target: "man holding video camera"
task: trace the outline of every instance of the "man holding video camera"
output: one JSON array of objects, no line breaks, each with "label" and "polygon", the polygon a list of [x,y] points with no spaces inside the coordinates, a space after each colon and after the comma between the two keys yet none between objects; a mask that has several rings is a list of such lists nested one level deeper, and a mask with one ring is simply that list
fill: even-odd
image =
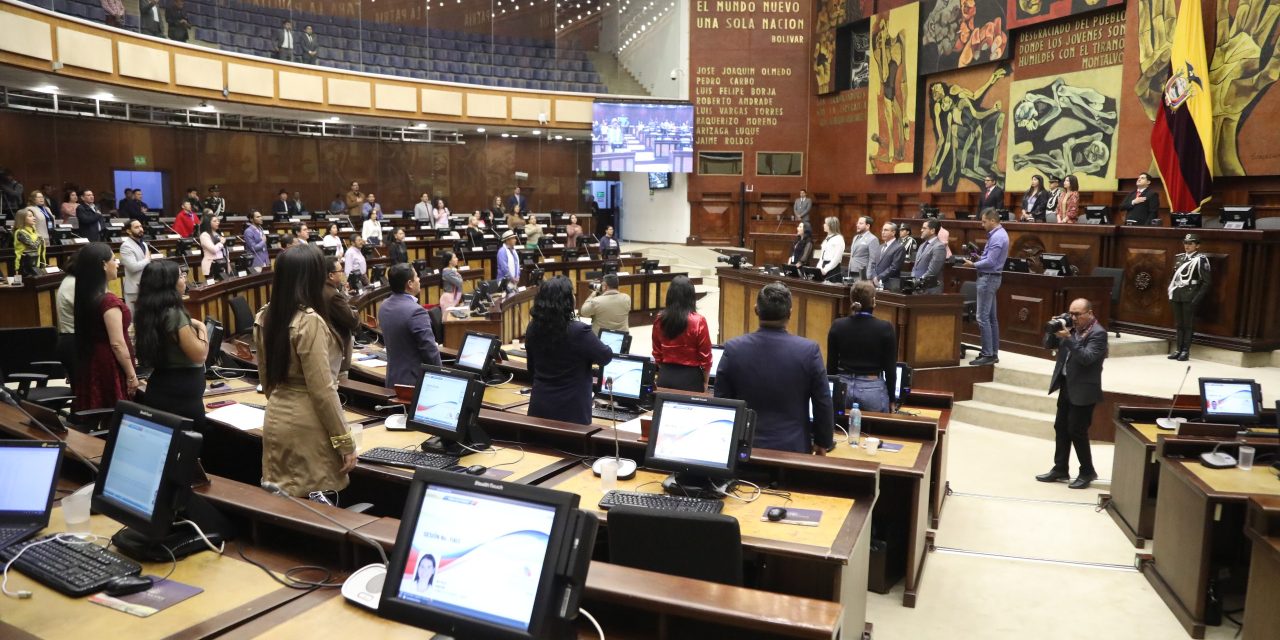
[{"label": "man holding video camera", "polygon": [[603,276],[599,282],[591,284],[593,291],[583,304],[579,314],[583,318],[591,318],[592,330],[598,337],[602,329],[621,331],[627,331],[632,302],[629,295],[619,291],[619,282],[617,274],[611,273]]},{"label": "man holding video camera", "polygon": [[1054,318],[1045,326],[1045,348],[1057,349],[1056,363],[1049,392],[1059,391],[1055,424],[1055,443],[1054,466],[1049,472],[1035,477],[1042,482],[1055,482],[1069,478],[1069,450],[1074,446],[1080,467],[1079,474],[1068,486],[1072,489],[1085,489],[1098,477],[1093,465],[1088,434],[1094,407],[1102,395],[1101,375],[1104,361],[1108,354],[1108,337],[1105,328],[1096,320],[1090,300],[1080,298],[1072,302],[1067,313]]}]

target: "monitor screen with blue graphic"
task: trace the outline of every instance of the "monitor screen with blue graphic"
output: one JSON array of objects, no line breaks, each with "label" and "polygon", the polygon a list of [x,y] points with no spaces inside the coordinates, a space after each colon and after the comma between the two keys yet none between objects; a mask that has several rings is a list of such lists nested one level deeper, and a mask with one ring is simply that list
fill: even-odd
[{"label": "monitor screen with blue graphic", "polygon": [[412,420],[443,429],[454,431],[458,430],[469,382],[467,378],[434,372],[426,372],[419,388]]},{"label": "monitor screen with blue graphic", "polygon": [[739,418],[739,406],[716,404],[688,398],[684,399],[664,399],[656,410],[651,435],[653,442],[647,461],[658,468],[671,468],[665,465],[677,465],[706,469],[731,470],[735,461],[738,437],[735,427]]},{"label": "monitor screen with blue graphic", "polygon": [[1208,422],[1218,422],[1252,424],[1258,422],[1261,402],[1260,386],[1254,380],[1242,379],[1230,379],[1200,378],[1200,384],[1203,419]]},{"label": "monitor screen with blue graphic", "polygon": [[[600,386],[600,396],[606,398],[612,397],[627,400],[640,400],[645,390],[644,371],[646,359],[638,356],[632,357],[615,356],[609,363],[604,366]],[[612,392],[607,388],[606,381],[612,377]]]}]

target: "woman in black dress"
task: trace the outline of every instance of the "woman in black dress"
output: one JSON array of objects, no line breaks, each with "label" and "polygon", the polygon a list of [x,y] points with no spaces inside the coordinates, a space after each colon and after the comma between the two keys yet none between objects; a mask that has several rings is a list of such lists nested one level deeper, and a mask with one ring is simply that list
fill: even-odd
[{"label": "woman in black dress", "polygon": [[530,313],[531,319],[526,332],[527,365],[533,381],[528,415],[580,424],[591,424],[592,382],[592,365],[604,366],[613,358],[612,352],[591,330],[590,325],[572,319],[576,308],[572,285],[566,277],[561,275],[541,284]]}]

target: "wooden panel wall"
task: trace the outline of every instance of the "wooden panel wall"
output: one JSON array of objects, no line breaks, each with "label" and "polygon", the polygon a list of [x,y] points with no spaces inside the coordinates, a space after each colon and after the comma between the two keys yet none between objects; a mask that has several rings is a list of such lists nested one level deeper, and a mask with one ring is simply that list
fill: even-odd
[{"label": "wooden panel wall", "polygon": [[[307,207],[323,208],[353,180],[359,180],[363,191],[375,193],[386,210],[413,208],[424,189],[444,197],[453,212],[490,206],[494,195],[509,195],[514,184],[513,173],[521,170],[531,175],[524,188],[534,211],[582,209],[578,193],[590,169],[590,143],[473,137],[462,146],[283,136],[240,132],[173,128],[0,111],[0,131],[5,131],[6,148],[24,151],[7,155],[4,162],[30,191],[47,182],[59,190],[65,182],[95,190],[102,202],[103,191],[111,190],[113,169],[169,171],[170,183],[166,203],[177,203],[189,185],[198,187],[203,197],[208,184],[219,183],[233,213],[256,207],[268,211],[280,188],[301,191]],[[145,166],[134,166],[135,156],[145,157]]]}]

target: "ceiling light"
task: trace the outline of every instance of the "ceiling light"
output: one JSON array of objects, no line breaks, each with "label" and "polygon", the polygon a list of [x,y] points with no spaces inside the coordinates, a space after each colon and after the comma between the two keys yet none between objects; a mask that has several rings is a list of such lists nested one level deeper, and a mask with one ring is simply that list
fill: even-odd
[{"label": "ceiling light", "polygon": [[509,137],[513,138],[517,138],[518,136],[517,134],[513,133],[509,135],[511,136]]},{"label": "ceiling light", "polygon": [[429,126],[425,123],[418,123],[414,125],[415,130],[416,129],[425,129]]},{"label": "ceiling light", "polygon": [[558,135],[554,136],[555,141],[556,140],[562,140],[563,138],[563,136],[561,135]]},{"label": "ceiling light", "polygon": [[502,133],[501,136],[503,138],[509,138],[511,134],[507,133]]},{"label": "ceiling light", "polygon": [[339,122],[340,120],[341,119],[337,116],[331,116],[328,120],[328,121],[333,122]]},{"label": "ceiling light", "polygon": [[193,110],[208,113],[216,112],[216,108],[206,102],[202,102]]},{"label": "ceiling light", "polygon": [[482,127],[479,127],[475,130],[479,133],[483,133],[487,130],[486,129]]},{"label": "ceiling light", "polygon": [[565,141],[571,141],[575,140],[571,137],[569,137],[565,139],[567,140]]},{"label": "ceiling light", "polygon": [[50,84],[44,84],[34,88],[35,91],[43,93],[56,93],[60,90],[57,86]]},{"label": "ceiling light", "polygon": [[115,100],[115,96],[108,92],[98,92],[92,96],[93,99],[100,100],[106,100],[108,101]]},{"label": "ceiling light", "polygon": [[531,131],[532,135],[539,135],[541,134],[541,130],[533,130]]}]

